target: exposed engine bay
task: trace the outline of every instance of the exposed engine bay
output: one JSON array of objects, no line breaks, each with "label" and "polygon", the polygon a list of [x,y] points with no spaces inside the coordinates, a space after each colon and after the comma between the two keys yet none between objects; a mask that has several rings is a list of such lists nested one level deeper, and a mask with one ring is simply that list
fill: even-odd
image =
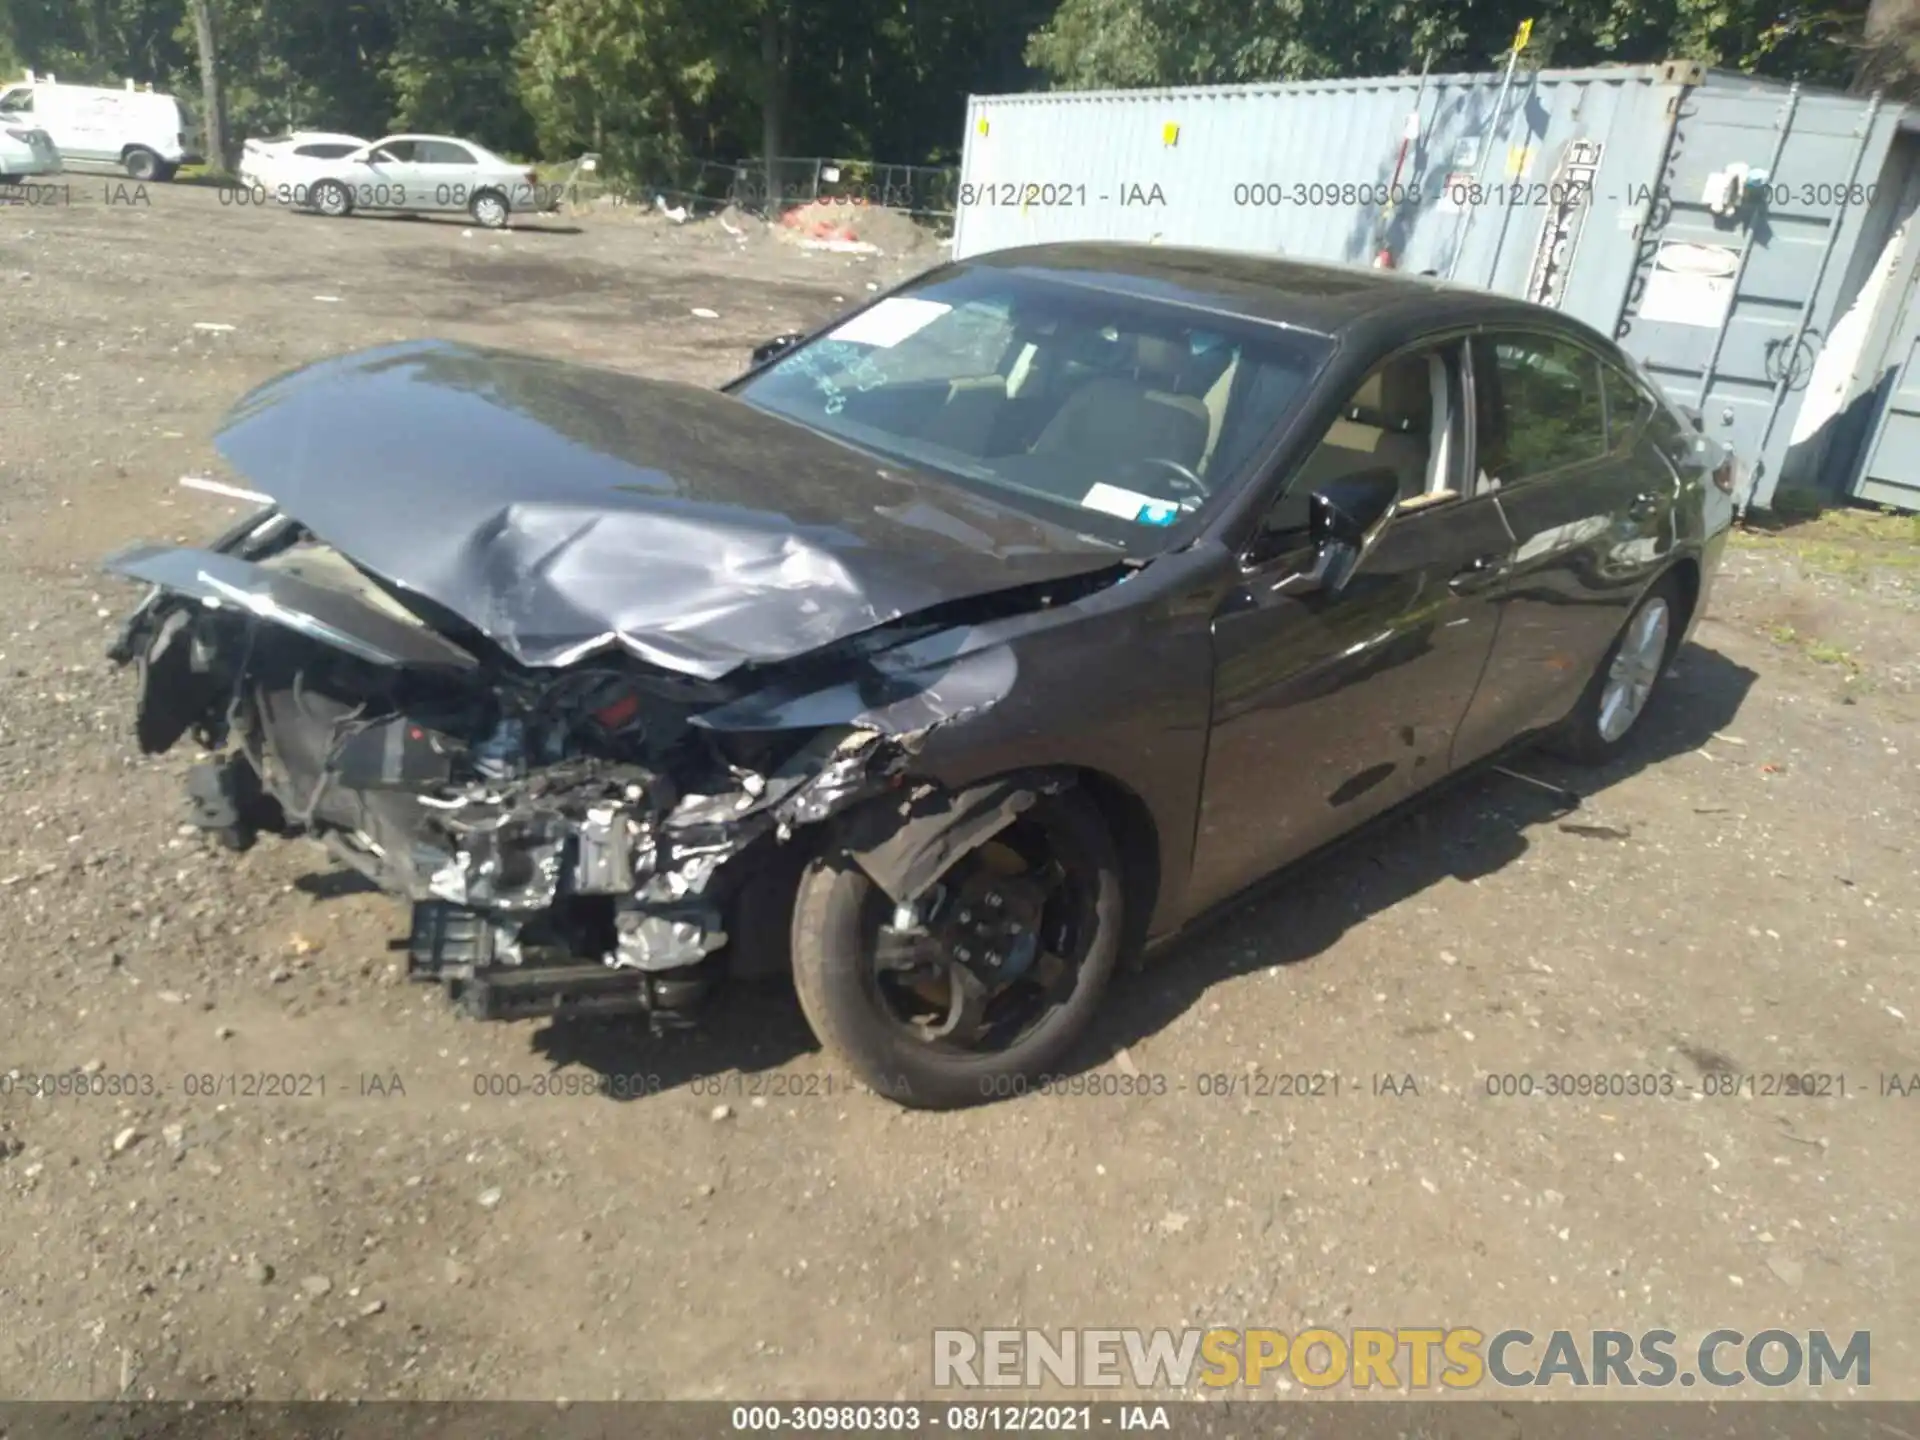
[{"label": "exposed engine bay", "polygon": [[109,569],[155,585],[110,652],[142,673],[136,732],[143,751],[159,754],[188,734],[209,753],[188,776],[193,822],[237,850],[265,835],[314,837],[382,889],[413,902],[409,974],[446,983],[466,1010],[487,1019],[534,1013],[645,1010],[667,1024],[698,1006],[722,971],[712,959],[729,944],[728,917],[743,888],[779,869],[776,853],[800,830],[891,788],[902,791],[899,831],[874,835],[872,851],[903,904],[932,882],[918,856],[944,853],[934,833],[977,828],[965,806],[918,837],[909,818],[929,788],[905,785],[906,764],[928,731],[1004,694],[1012,663],[1003,646],[936,665],[942,684],[931,685],[911,641],[951,629],[933,620],[861,637],[771,683],[763,673],[714,681],[670,672],[616,651],[545,669],[521,665],[462,620],[382,582],[272,509],[202,551],[139,546],[110,560]]}]

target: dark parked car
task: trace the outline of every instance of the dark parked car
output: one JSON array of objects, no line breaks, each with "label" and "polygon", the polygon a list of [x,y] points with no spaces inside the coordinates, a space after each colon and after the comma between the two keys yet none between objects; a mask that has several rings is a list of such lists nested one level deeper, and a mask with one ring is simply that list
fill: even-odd
[{"label": "dark parked car", "polygon": [[1733,509],[1699,432],[1610,341],[1552,311],[1422,279],[1174,248],[1074,244],[1017,250],[938,268],[812,337],[780,337],[720,391],[437,342],[393,346],[305,367],[246,396],[219,432],[221,453],[268,506],[205,549],[134,547],[109,568],[153,586],[113,651],[141,668],[138,743],[158,753],[190,731],[216,758],[191,772],[197,822],[238,849],[263,832],[312,835],[413,907],[409,967],[482,1016],[647,1010],[660,1025],[690,1016],[726,976],[790,969],[816,1035],[878,1089],[907,1105],[961,1105],[1052,1065],[1088,1023],[1124,950],[1170,937],[1199,912],[1457,770],[1542,732],[1574,756],[1600,762],[1622,748],[1706,598]]}]

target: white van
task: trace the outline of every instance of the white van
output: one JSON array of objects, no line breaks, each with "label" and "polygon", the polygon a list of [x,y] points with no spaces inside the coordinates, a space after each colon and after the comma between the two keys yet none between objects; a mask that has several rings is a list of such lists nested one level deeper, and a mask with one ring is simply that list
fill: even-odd
[{"label": "white van", "polygon": [[181,165],[202,158],[194,152],[196,139],[182,106],[174,96],[136,88],[131,80],[119,89],[59,83],[54,75],[36,77],[30,70],[21,81],[0,87],[0,117],[31,117],[32,125],[48,133],[65,161],[117,166],[137,181],[169,180]]}]

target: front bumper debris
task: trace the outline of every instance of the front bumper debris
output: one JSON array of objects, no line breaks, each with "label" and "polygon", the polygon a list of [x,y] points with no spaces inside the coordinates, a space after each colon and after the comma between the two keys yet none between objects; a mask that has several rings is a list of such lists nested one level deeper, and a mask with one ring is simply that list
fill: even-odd
[{"label": "front bumper debris", "polygon": [[[686,1021],[729,971],[732,915],[744,891],[773,874],[798,874],[777,855],[843,811],[897,788],[929,731],[998,701],[1016,670],[1004,647],[964,655],[930,627],[793,671],[721,683],[662,672],[636,657],[591,658],[569,667],[533,668],[512,659],[470,628],[435,619],[279,514],[263,513],[204,550],[137,547],[111,559],[109,569],[152,586],[109,653],[142,673],[136,730],[142,750],[159,754],[188,734],[212,755],[188,771],[192,822],[238,851],[265,835],[318,838],[342,861],[413,906],[405,953],[410,978],[445,985],[464,1012],[482,1018],[645,1011],[661,1025]],[[875,871],[894,885],[921,882],[921,857],[875,841]],[[956,818],[969,836],[983,825],[977,803]],[[985,822],[1014,810],[995,796]]]}]

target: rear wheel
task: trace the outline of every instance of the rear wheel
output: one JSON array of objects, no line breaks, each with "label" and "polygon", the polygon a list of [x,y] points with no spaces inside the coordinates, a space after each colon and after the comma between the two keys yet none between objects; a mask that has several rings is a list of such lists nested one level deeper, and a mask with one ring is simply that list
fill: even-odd
[{"label": "rear wheel", "polygon": [[309,193],[310,203],[317,212],[330,218],[346,218],[352,211],[352,195],[344,184],[333,180],[323,180],[316,183]]},{"label": "rear wheel", "polygon": [[510,210],[507,200],[496,191],[484,191],[473,197],[469,207],[474,220],[484,228],[495,229],[504,228],[509,222]]},{"label": "rear wheel", "polygon": [[1681,626],[1678,583],[1670,576],[1663,578],[1642,598],[1591,680],[1578,705],[1551,740],[1551,748],[1570,759],[1591,765],[1612,760],[1625,749],[1648,707],[1677,645]]},{"label": "rear wheel", "polygon": [[145,182],[159,179],[164,164],[156,152],[141,146],[128,147],[123,156],[123,167],[128,176],[138,182]]},{"label": "rear wheel", "polygon": [[1041,798],[1005,830],[951,866],[914,907],[896,907],[849,856],[833,853],[815,860],[802,875],[792,921],[794,979],[803,1010],[817,1037],[880,1094],[912,1108],[949,1109],[1015,1094],[1059,1059],[1086,1029],[1112,976],[1120,946],[1122,909],[1119,858],[1099,812],[1084,796],[1069,792]]}]

